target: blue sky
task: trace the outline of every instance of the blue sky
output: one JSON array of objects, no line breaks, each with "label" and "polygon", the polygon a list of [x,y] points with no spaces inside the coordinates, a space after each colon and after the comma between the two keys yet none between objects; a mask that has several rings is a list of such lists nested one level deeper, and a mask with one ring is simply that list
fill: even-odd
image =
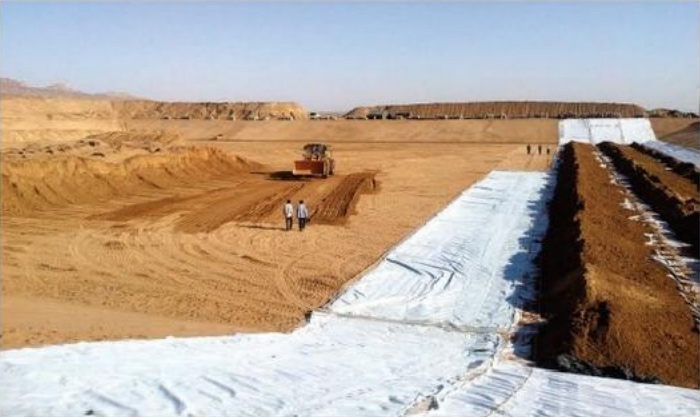
[{"label": "blue sky", "polygon": [[636,102],[646,107],[670,107],[697,111],[700,86],[698,2],[661,3],[491,2],[400,3],[394,2],[213,3],[191,2],[26,3],[1,2],[0,74],[38,86],[61,81],[81,90],[95,92],[115,90],[160,100],[243,101],[294,100],[313,110],[345,110],[358,105],[416,102],[496,100],[571,100]]}]

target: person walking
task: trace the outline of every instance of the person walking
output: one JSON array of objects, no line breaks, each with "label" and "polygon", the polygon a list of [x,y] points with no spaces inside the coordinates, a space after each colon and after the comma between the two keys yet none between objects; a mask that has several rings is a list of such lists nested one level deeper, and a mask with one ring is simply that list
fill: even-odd
[{"label": "person walking", "polygon": [[283,208],[283,212],[285,219],[285,230],[288,231],[292,229],[293,223],[293,214],[294,210],[292,205],[291,200],[287,200],[287,201]]},{"label": "person walking", "polygon": [[299,226],[299,231],[303,231],[305,227],[306,223],[308,219],[308,211],[306,205],[305,205],[303,200],[299,200],[299,204],[297,207],[297,215]]},{"label": "person walking", "polygon": [[527,154],[530,155],[531,149],[531,145],[529,144],[528,143],[526,147],[527,151]]}]

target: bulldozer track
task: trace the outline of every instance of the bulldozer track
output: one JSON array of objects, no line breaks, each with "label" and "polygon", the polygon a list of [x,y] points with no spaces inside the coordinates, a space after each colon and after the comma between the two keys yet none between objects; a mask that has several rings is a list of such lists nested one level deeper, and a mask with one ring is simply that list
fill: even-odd
[{"label": "bulldozer track", "polygon": [[375,173],[358,173],[347,175],[339,185],[323,197],[311,215],[313,220],[326,223],[330,223],[339,219],[344,219],[351,215],[359,195],[363,191],[371,191],[375,189],[374,177]]}]

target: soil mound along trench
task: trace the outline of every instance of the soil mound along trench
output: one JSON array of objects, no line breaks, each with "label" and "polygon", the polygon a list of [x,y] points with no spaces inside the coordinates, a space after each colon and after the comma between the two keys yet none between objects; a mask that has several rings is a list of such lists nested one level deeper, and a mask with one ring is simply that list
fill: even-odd
[{"label": "soil mound along trench", "polygon": [[93,203],[123,196],[166,188],[249,171],[259,165],[213,148],[200,147],[196,148],[175,148],[163,153],[133,156],[115,164],[100,159],[73,155],[59,156],[47,159],[27,160],[11,160],[5,157],[2,164],[2,214],[10,216],[35,216],[46,210],[77,204]]},{"label": "soil mound along trench", "polygon": [[678,239],[692,246],[692,256],[697,257],[700,250],[700,198],[697,186],[691,181],[672,172],[667,171],[664,166],[649,156],[633,148],[620,146],[610,143],[603,143],[598,145],[602,152],[611,159],[617,171],[626,176],[634,193],[646,203],[666,221]]},{"label": "soil mound along trench", "polygon": [[636,142],[631,144],[633,148],[653,158],[662,163],[672,171],[677,174],[693,182],[696,186],[700,186],[700,172],[693,164],[677,160],[677,159],[662,153],[654,149],[649,148]]},{"label": "soil mound along trench", "polygon": [[611,181],[610,173],[594,153],[595,148],[590,145],[572,143],[563,146],[554,197],[549,206],[550,225],[538,261],[541,270],[540,307],[546,321],[535,340],[535,357],[539,365],[556,368],[562,357],[571,357],[602,369],[612,367],[621,368],[641,380],[657,379],[668,384],[698,388],[698,331],[692,315],[663,266],[652,259],[653,248],[646,245],[645,233],[650,231],[649,226],[633,219],[635,213],[623,206],[626,196],[621,187]]}]

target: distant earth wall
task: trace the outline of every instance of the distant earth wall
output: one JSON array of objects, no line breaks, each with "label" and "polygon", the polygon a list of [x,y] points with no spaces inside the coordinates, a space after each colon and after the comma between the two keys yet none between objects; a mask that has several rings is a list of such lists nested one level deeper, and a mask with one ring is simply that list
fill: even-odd
[{"label": "distant earth wall", "polygon": [[55,142],[81,139],[87,136],[100,133],[127,130],[126,123],[130,119],[149,120],[175,119],[180,120],[267,120],[271,119],[294,120],[308,119],[308,112],[297,103],[172,103],[142,100],[115,100],[87,98],[4,96],[0,102],[0,132],[3,144],[38,142]]},{"label": "distant earth wall", "polygon": [[399,118],[438,119],[463,118],[470,119],[493,118],[557,118],[617,118],[644,117],[648,114],[645,109],[637,105],[616,103],[557,102],[530,102],[503,101],[499,102],[430,103],[422,104],[390,105],[385,105],[369,107],[357,107],[344,116],[350,118],[372,117]]}]

